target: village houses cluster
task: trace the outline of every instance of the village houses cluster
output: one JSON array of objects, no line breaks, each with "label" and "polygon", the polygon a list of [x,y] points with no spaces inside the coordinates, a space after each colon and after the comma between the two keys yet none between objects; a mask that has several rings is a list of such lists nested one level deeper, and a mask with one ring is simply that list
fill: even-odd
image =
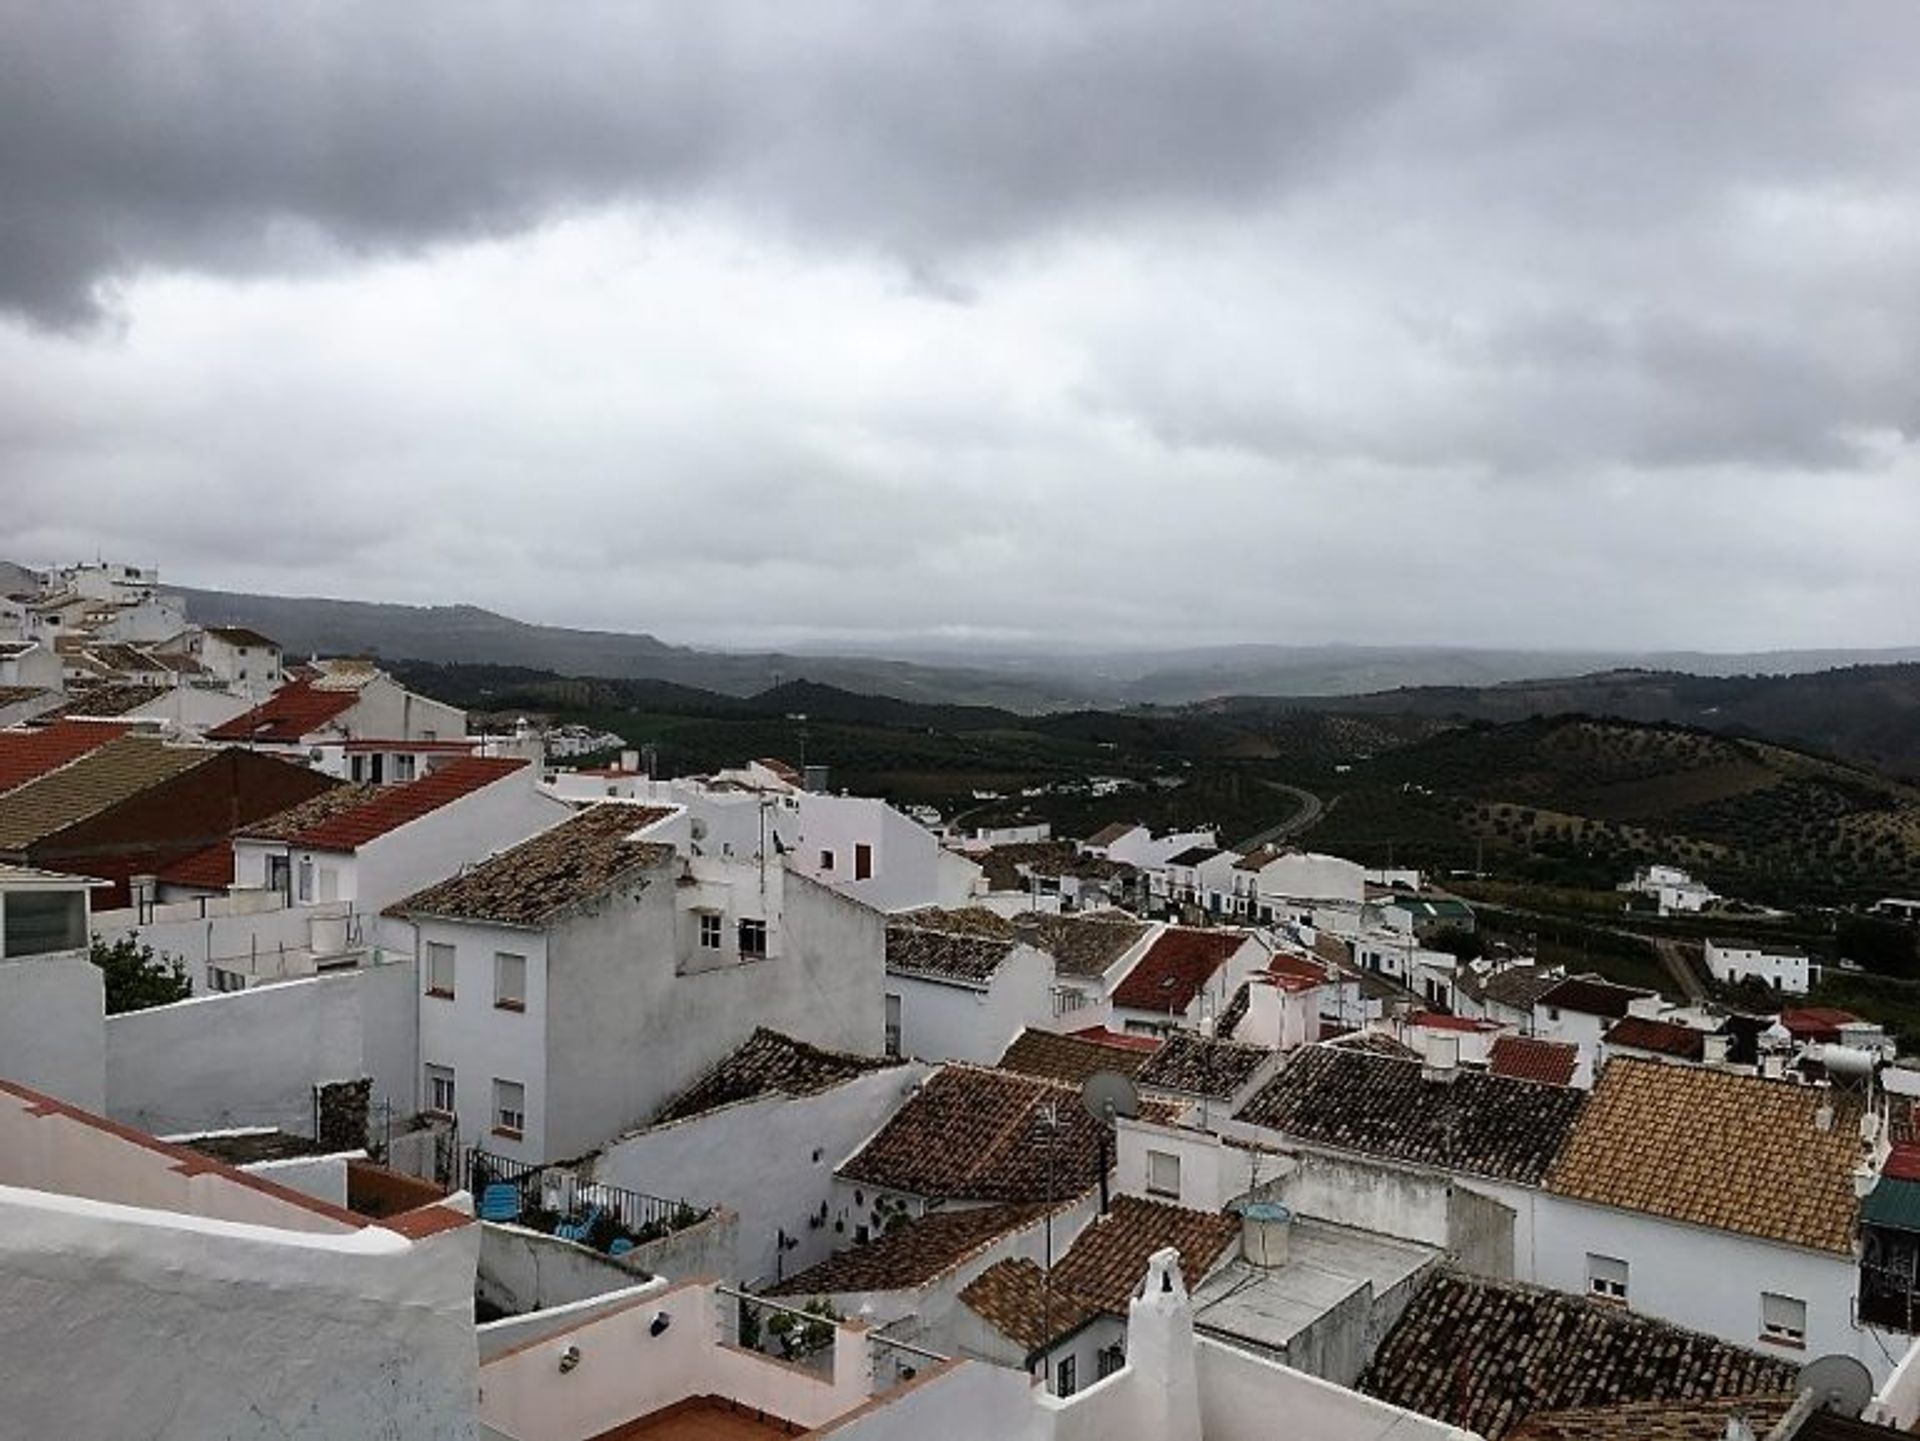
[{"label": "village houses cluster", "polygon": [[[952,831],[769,757],[701,776],[655,777],[633,752],[597,769],[561,766],[611,737],[469,734],[468,718],[360,659],[295,659],[252,630],[194,625],[149,569],[95,563],[0,581],[0,1335],[9,1349],[0,1432],[189,1438],[275,1434],[565,1441],[650,1436],[1196,1441],[1604,1437],[1799,1438],[1897,1436],[1920,1421],[1920,1079],[1875,1025],[1804,1003],[1809,962],[1728,937],[1706,947],[1717,980],[1758,980],[1780,1003],[1749,1013],[1450,943],[1476,926],[1473,907],[1422,879],[1272,842],[1236,851],[1211,833]],[[108,1015],[94,950],[124,942],[181,968],[187,998]],[[1684,873],[1654,867],[1629,884],[1665,913],[1715,900]]]}]

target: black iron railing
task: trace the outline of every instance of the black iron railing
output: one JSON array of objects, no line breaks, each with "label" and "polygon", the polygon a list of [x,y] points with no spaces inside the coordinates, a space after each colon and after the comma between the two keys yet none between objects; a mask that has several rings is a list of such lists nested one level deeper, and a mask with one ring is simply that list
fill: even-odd
[{"label": "black iron railing", "polygon": [[567,1169],[503,1157],[476,1146],[464,1152],[462,1186],[479,1199],[489,1185],[508,1184],[520,1192],[521,1220],[543,1230],[598,1217],[616,1233],[643,1244],[697,1223],[712,1214],[710,1209],[596,1181],[583,1180]]}]

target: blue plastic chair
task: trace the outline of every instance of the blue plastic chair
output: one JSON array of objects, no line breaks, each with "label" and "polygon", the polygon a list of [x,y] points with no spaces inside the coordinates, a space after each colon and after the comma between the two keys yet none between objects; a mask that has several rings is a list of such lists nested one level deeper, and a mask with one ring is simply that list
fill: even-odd
[{"label": "blue plastic chair", "polygon": [[521,1207],[520,1193],[515,1186],[505,1183],[495,1183],[486,1186],[482,1194],[478,1210],[481,1220],[496,1222],[512,1222],[519,1218]]},{"label": "blue plastic chair", "polygon": [[635,1249],[635,1244],[631,1239],[624,1237],[619,1237],[612,1242],[608,1249],[608,1254],[612,1257],[618,1258],[626,1255]]},{"label": "blue plastic chair", "polygon": [[592,1206],[578,1222],[564,1223],[556,1227],[553,1234],[560,1239],[576,1242],[584,1241],[599,1221],[603,1210],[598,1206]]}]

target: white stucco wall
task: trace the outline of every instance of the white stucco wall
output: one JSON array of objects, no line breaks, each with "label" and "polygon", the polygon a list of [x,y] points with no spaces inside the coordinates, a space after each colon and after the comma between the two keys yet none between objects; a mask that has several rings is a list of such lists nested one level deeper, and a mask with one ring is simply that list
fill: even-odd
[{"label": "white stucco wall", "polygon": [[[525,840],[570,817],[571,808],[536,789],[537,767],[528,766],[365,844],[353,857],[315,853],[316,864],[343,864],[343,882],[354,889],[341,891],[341,898],[354,901],[356,910],[373,914],[470,864]],[[351,881],[346,880],[344,863],[353,861]]]},{"label": "white stucco wall", "polygon": [[670,871],[662,867],[624,897],[573,915],[547,932],[550,985],[547,1025],[547,1149],[551,1158],[582,1154],[642,1122],[762,1025],[825,1047],[878,1055],[883,1045],[884,920],[879,913],[791,873],[778,878],[779,927],[770,958],[679,974],[678,916]]},{"label": "white stucco wall", "polygon": [[[347,1436],[459,1441],[472,1439],[476,1366],[471,1289],[477,1228],[464,1225],[413,1243],[375,1226],[343,1235],[304,1234],[0,1187],[0,1349],[34,1363],[8,1367],[4,1429],[10,1436],[108,1437],[137,1433],[151,1441],[200,1441],[214,1436],[325,1441]],[[49,1319],[59,1319],[58,1342],[49,1345]]]},{"label": "white stucco wall", "polygon": [[[832,1230],[831,1220],[815,1226],[823,1204],[832,1207],[834,1169],[892,1115],[932,1068],[909,1062],[867,1074],[813,1096],[757,1098],[681,1121],[625,1135],[605,1148],[592,1162],[591,1179],[648,1194],[726,1208],[738,1214],[737,1252],[722,1274],[760,1287],[824,1261],[847,1237]],[[778,1242],[782,1232],[798,1244],[782,1249]]]},{"label": "white stucco wall", "polygon": [[0,1078],[13,1080],[94,1112],[105,1110],[106,1089],[104,989],[100,971],[82,951],[0,961]]},{"label": "white stucco wall", "polygon": [[[1677,1223],[1645,1214],[1592,1205],[1549,1194],[1540,1198],[1537,1281],[1574,1294],[1587,1294],[1589,1253],[1624,1260],[1629,1268],[1627,1305],[1632,1309],[1795,1363],[1832,1352],[1852,1355],[1865,1364],[1877,1382],[1885,1381],[1902,1348],[1890,1337],[1883,1348],[1869,1329],[1855,1326],[1852,1316],[1858,1269],[1852,1257],[1779,1245],[1729,1232]],[[1793,1297],[1807,1303],[1807,1334],[1804,1350],[1761,1339],[1761,1292]]]},{"label": "white stucco wall", "polygon": [[390,1098],[398,1112],[414,1109],[413,968],[409,961],[233,993],[197,997],[171,1005],[109,1017],[106,1021],[106,1114],[155,1134],[244,1125],[274,1126],[310,1135],[314,1084],[372,1076],[376,1101]]},{"label": "white stucco wall", "polygon": [[[461,1141],[516,1160],[545,1160],[549,1099],[546,1062],[549,969],[545,934],[530,929],[423,919],[418,924],[417,966],[420,1106],[432,1103],[424,1078],[427,1066],[442,1066],[454,1071],[458,1126]],[[518,1081],[525,1089],[525,1129],[518,1140],[494,1131],[493,1080]],[[500,952],[525,956],[526,1004],[521,1011],[496,1006],[495,959]],[[431,943],[454,946],[455,982],[453,998],[425,994],[429,982],[426,947]]]},{"label": "white stucco wall", "polygon": [[[1018,1033],[1027,1026],[1051,1028],[1054,1023],[1052,991],[1053,965],[1050,955],[1019,943],[983,987],[889,971],[886,992],[900,997],[901,1053],[932,1061],[961,1060],[986,1064],[995,1063]],[[1093,1024],[1094,1020],[1075,1011],[1076,1023]]]}]

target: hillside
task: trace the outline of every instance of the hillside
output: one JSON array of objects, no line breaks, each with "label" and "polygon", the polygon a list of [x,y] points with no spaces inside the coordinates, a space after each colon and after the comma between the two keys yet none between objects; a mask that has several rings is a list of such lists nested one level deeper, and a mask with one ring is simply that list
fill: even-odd
[{"label": "hillside", "polygon": [[1723,733],[1763,737],[1793,747],[1821,752],[1901,775],[1920,777],[1920,663],[1842,667],[1813,674],[1710,676],[1668,671],[1611,671],[1564,679],[1527,680],[1482,687],[1415,687],[1334,699],[1296,699],[1280,703],[1264,697],[1241,697],[1214,703],[1207,709],[1233,717],[1255,716],[1284,708],[1306,707],[1374,715],[1418,715],[1460,721],[1507,722],[1576,712],[1648,723],[1668,723],[1708,728]]},{"label": "hillside", "polygon": [[1724,891],[1759,900],[1800,903],[1867,898],[1920,888],[1920,788],[1873,771],[1778,745],[1672,726],[1563,715],[1499,725],[1477,722],[1383,754],[1330,779],[1336,797],[1310,838],[1317,844],[1382,857],[1390,844],[1400,859],[1458,866],[1482,860],[1487,869],[1573,884],[1608,885],[1641,861],[1670,860],[1695,869]]}]

